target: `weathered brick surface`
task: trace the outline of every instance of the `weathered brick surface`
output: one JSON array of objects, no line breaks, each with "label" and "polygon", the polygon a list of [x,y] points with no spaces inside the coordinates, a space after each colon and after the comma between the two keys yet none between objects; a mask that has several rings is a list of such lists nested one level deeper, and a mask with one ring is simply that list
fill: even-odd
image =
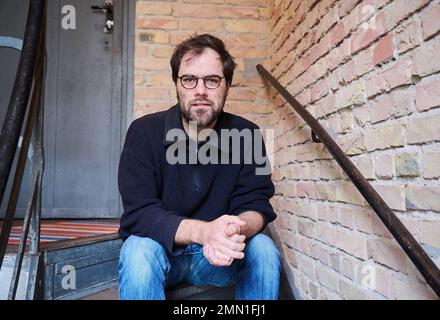
[{"label": "weathered brick surface", "polygon": [[[440,18],[438,0],[328,1],[303,1],[277,0],[272,4],[271,31],[269,38],[270,69],[283,85],[318,119],[409,230],[422,243],[438,249],[440,240],[438,229],[440,162],[439,98],[440,46],[439,24]],[[431,299],[435,297],[421,276],[380,219],[363,198],[344,173],[319,144],[314,144],[302,119],[291,123],[284,112],[289,109],[275,92],[271,91],[271,100],[274,107],[271,125],[278,129],[275,157],[275,176],[279,182],[276,187],[279,199],[290,199],[275,204],[280,215],[284,215],[283,206],[287,204],[290,216],[297,222],[286,221],[290,228],[288,233],[281,231],[283,241],[295,256],[295,265],[291,264],[302,297],[308,299]],[[306,218],[307,207],[314,213]],[[367,285],[372,278],[374,286]],[[276,228],[283,229],[283,223]]]},{"label": "weathered brick surface", "polygon": [[427,179],[436,179],[440,178],[440,151],[436,151],[438,152],[427,152],[422,155],[423,177]]}]

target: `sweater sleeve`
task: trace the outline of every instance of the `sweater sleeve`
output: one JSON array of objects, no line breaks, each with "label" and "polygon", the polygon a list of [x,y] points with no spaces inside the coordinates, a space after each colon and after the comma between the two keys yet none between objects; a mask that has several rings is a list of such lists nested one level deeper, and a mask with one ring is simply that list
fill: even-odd
[{"label": "sweater sleeve", "polygon": [[[244,146],[245,152],[244,160],[233,192],[230,199],[229,213],[237,215],[245,211],[255,211],[260,213],[264,219],[264,224],[263,229],[267,224],[275,219],[276,215],[269,200],[274,194],[274,185],[271,179],[271,172],[269,160],[266,154],[264,142],[261,135],[255,135],[255,139],[252,146]],[[256,143],[260,143],[261,148],[254,148]],[[258,149],[261,149],[261,155],[254,156],[258,153]]]},{"label": "sweater sleeve", "polygon": [[138,121],[134,121],[128,130],[119,165],[118,176],[118,185],[122,200],[124,211],[120,220],[120,229],[119,233],[124,240],[131,235],[150,238],[156,241],[166,248],[172,254],[176,254],[178,250],[174,244],[175,234],[180,223],[185,217],[179,216],[176,211],[167,210],[162,203],[159,192],[156,180],[156,172],[153,161],[152,149],[148,143],[148,137]]}]

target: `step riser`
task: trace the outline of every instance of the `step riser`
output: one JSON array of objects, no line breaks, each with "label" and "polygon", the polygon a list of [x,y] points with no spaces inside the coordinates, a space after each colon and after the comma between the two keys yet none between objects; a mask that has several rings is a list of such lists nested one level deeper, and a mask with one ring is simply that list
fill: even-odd
[{"label": "step riser", "polygon": [[76,247],[49,251],[45,252],[45,267],[44,298],[49,300],[58,299],[77,299],[116,285],[118,276],[118,272],[117,268],[122,240],[114,240],[84,245]]}]

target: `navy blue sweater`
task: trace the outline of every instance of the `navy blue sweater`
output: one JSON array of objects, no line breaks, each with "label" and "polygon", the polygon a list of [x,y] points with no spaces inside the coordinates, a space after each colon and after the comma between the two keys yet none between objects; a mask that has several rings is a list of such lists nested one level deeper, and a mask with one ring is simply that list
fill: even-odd
[{"label": "navy blue sweater", "polygon": [[[176,230],[183,219],[189,218],[207,221],[212,221],[224,214],[237,215],[245,211],[251,210],[259,212],[264,218],[265,225],[274,220],[276,216],[269,201],[274,193],[274,186],[269,175],[255,175],[255,168],[265,166],[244,162],[242,156],[239,164],[187,164],[169,164],[166,157],[166,151],[174,141],[166,141],[166,133],[172,129],[183,129],[179,105],[175,105],[168,110],[144,116],[134,121],[129,128],[120,160],[118,176],[119,189],[125,211],[121,217],[119,233],[123,240],[132,235],[154,239],[161,244],[172,254],[176,254],[182,249],[174,245]],[[220,129],[259,129],[256,125],[241,117],[223,112],[217,121],[214,130],[220,134]],[[245,146],[242,142],[240,146],[243,155]],[[225,151],[219,147],[218,155]],[[188,135],[184,142],[188,145]]]}]

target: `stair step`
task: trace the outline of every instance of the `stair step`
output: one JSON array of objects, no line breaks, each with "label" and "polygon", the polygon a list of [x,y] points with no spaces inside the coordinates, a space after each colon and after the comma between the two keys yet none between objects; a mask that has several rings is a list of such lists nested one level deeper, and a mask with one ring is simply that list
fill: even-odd
[{"label": "stair step", "polygon": [[78,300],[119,300],[118,289],[117,287],[110,287],[112,288],[105,289],[101,291],[94,294],[88,295],[81,298]]},{"label": "stair step", "polygon": [[[122,241],[117,233],[41,244],[41,250],[44,261],[44,281],[42,298],[47,300],[60,299],[107,300],[118,300],[117,284],[118,276],[117,268]],[[211,286],[200,287],[184,284],[170,289],[166,291],[166,298],[172,300],[183,300],[187,299],[196,300],[207,300],[216,299],[229,300],[234,298],[234,287],[222,288]],[[0,285],[0,299],[7,299],[11,279],[15,260],[16,246],[8,246],[8,253],[5,258],[0,275],[0,283],[5,285]],[[16,299],[25,299],[29,270],[29,257],[25,256]],[[280,299],[294,299],[289,287],[287,278],[283,269],[282,273]],[[73,280],[75,285],[71,286]]]},{"label": "stair step", "polygon": [[[234,287],[228,287],[224,288],[214,287],[209,286],[199,287],[187,284],[183,284],[167,290],[166,295],[167,300],[232,300],[234,297]],[[117,286],[86,296],[80,299],[83,300],[119,300],[118,288]]]}]

